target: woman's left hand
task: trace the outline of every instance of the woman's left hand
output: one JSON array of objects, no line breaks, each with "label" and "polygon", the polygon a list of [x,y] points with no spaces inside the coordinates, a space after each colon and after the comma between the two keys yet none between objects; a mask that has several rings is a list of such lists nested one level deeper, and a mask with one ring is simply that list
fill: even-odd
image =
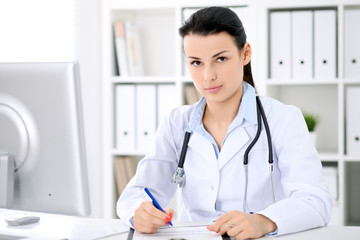
[{"label": "woman's left hand", "polygon": [[259,238],[263,236],[268,233],[275,231],[277,228],[276,224],[268,218],[260,214],[248,214],[235,210],[234,210],[225,214],[218,218],[214,224],[207,227],[210,231],[218,232],[222,235],[226,233],[231,237],[235,237],[236,240],[239,240],[253,238]]}]

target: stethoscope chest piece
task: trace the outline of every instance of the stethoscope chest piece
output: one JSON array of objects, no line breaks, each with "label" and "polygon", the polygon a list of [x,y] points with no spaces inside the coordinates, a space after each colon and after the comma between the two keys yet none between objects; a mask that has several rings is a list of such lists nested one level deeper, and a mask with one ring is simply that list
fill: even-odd
[{"label": "stethoscope chest piece", "polygon": [[181,189],[184,185],[186,181],[186,176],[183,168],[178,167],[176,172],[174,174],[172,178],[172,183],[174,183],[178,184]]},{"label": "stethoscope chest piece", "polygon": [[187,150],[188,144],[190,138],[191,132],[186,130],[184,140],[180,157],[178,167],[172,178],[172,182],[178,184],[181,189],[184,185],[186,181],[186,176],[184,171],[184,167],[183,167]]}]

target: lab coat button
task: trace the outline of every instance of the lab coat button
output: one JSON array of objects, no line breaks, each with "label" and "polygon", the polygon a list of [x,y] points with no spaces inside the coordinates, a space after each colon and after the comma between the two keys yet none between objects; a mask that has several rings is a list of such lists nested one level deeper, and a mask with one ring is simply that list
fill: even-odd
[{"label": "lab coat button", "polygon": [[212,191],[213,190],[216,188],[213,186],[210,187]]}]

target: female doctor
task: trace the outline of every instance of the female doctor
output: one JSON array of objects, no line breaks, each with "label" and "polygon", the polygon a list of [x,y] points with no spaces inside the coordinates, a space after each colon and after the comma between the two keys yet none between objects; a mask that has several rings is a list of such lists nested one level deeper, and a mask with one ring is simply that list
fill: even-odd
[{"label": "female doctor", "polygon": [[[267,97],[261,97],[257,100],[250,67],[251,51],[250,44],[246,42],[246,35],[241,22],[235,13],[224,7],[211,7],[196,11],[180,29],[180,34],[183,38],[183,46],[190,74],[196,88],[203,97],[195,105],[177,107],[164,119],[157,132],[151,149],[139,163],[135,177],[129,183],[117,202],[117,212],[120,218],[140,232],[152,233],[172,219],[173,209],[165,209],[165,213],[155,208],[143,190],[145,186],[150,190],[161,206],[166,206],[179,186],[174,181],[180,184],[183,205],[180,214],[180,221],[206,221],[213,223],[207,227],[209,231],[225,233],[237,239],[258,238],[266,234],[277,235],[295,232],[326,225],[330,221],[331,199],[322,175],[322,167],[315,148],[311,143],[305,122],[300,110],[293,106],[286,105]],[[181,155],[184,160],[183,166],[179,162]],[[261,108],[265,116],[261,116]]]}]

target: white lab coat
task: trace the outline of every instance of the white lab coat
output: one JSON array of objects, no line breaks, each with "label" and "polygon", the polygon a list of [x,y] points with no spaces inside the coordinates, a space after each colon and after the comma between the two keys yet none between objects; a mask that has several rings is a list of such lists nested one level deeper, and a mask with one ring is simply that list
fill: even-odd
[{"label": "white lab coat", "polygon": [[[148,187],[161,206],[166,206],[177,189],[177,184],[171,183],[171,179],[177,167],[186,130],[192,130],[185,161],[184,168],[186,175],[186,182],[182,190],[182,198],[183,208],[180,214],[180,219],[184,221],[214,221],[222,214],[235,209],[243,212],[243,206],[245,183],[245,178],[243,162],[244,152],[254,137],[257,129],[256,112],[246,119],[238,116],[244,113],[256,110],[254,89],[249,85],[244,83],[244,93],[237,119],[238,125],[229,132],[217,159],[212,143],[197,131],[199,122],[190,120],[197,114],[200,122],[202,116],[196,108],[200,105],[205,103],[205,99],[201,99],[198,103],[191,106],[182,106],[172,111],[163,121],[156,134],[151,150],[139,163],[135,177],[131,180],[119,199],[117,205],[117,211],[120,218],[128,224],[136,209],[142,201],[150,201],[142,188]],[[311,143],[305,122],[300,110],[293,106],[285,105],[273,99],[266,97],[261,97],[261,101],[266,114],[271,133],[274,163],[273,180],[276,202],[273,203],[269,172],[267,139],[264,127],[258,140],[249,154],[248,174],[247,207],[246,211],[263,214],[276,223],[278,227],[277,235],[295,232],[326,225],[329,221],[331,212],[331,199],[321,171],[321,163],[315,148]]]}]

